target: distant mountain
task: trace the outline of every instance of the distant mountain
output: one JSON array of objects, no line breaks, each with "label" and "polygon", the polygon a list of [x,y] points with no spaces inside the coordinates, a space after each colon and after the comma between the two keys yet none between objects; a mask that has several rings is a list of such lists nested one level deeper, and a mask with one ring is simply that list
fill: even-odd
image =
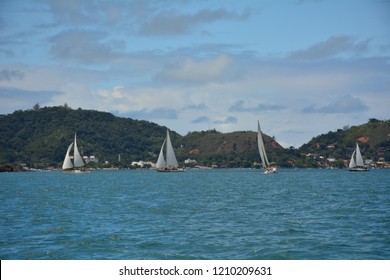
[{"label": "distant mountain", "polygon": [[[147,158],[154,158],[159,151],[166,132],[166,128],[150,122],[117,117],[110,113],[80,109],[74,110],[66,106],[38,108],[25,111],[17,111],[12,114],[0,116],[0,163],[24,163],[29,164],[40,163],[44,165],[50,165],[57,166],[62,163],[68,145],[73,141],[74,135],[77,131],[78,146],[83,155],[93,155],[101,161],[117,162],[119,153],[124,161],[129,161]],[[182,137],[176,133],[172,133],[171,138],[175,140]]]},{"label": "distant mountain", "polygon": [[[75,132],[77,133],[78,145],[82,154],[86,156],[96,156],[101,164],[107,161],[111,165],[126,167],[130,165],[132,161],[149,161],[156,162],[167,128],[151,122],[118,117],[108,113],[91,110],[73,109],[63,106],[41,108],[37,106],[30,110],[23,111],[19,110],[7,115],[0,115],[0,165],[24,163],[32,167],[60,167],[64,158],[67,147],[73,140]],[[328,158],[336,159],[331,164],[338,166],[345,166],[345,160],[349,159],[356,142],[359,142],[364,158],[369,158],[375,161],[382,160],[390,161],[390,121],[382,121],[374,119],[370,119],[369,123],[358,126],[348,127],[317,136],[298,149],[284,149],[276,140],[264,134],[267,153],[270,160],[283,167],[320,167],[329,165]],[[252,131],[244,131],[228,133],[221,133],[214,130],[193,132],[183,136],[171,131],[170,135],[179,163],[183,164],[186,159],[196,160],[198,165],[216,165],[220,167],[252,167],[254,162],[259,163],[260,159],[257,149],[257,133]],[[121,162],[118,158],[119,153]]]},{"label": "distant mountain", "polygon": [[375,161],[381,160],[390,161],[390,120],[383,121],[375,119],[370,119],[368,123],[351,127],[347,126],[334,132],[329,132],[315,137],[306,144],[305,144],[298,150],[303,153],[320,154],[326,157],[331,157],[337,159],[349,159],[354,149],[357,141],[365,159],[371,159]]},{"label": "distant mountain", "polygon": [[385,145],[388,143],[390,135],[390,120],[384,121],[379,120],[375,119],[370,119],[368,123],[357,126],[346,126],[342,129],[338,129],[337,131],[319,135],[320,136],[315,137],[306,144],[301,147],[302,150],[318,148],[318,145],[322,146],[335,145],[341,147],[354,147],[355,143],[357,142],[368,147],[373,148]]},{"label": "distant mountain", "polygon": [[[193,132],[186,135],[183,139],[184,146],[182,150],[178,155],[182,157],[185,157],[197,160],[201,165],[215,165],[225,167],[251,167],[254,162],[259,162],[260,159],[257,146],[257,132],[246,131],[227,133],[223,133],[212,130],[211,131]],[[270,160],[276,160],[276,154],[285,152],[284,151],[283,147],[272,138],[264,134],[266,148],[268,152]]]},{"label": "distant mountain", "polygon": [[[155,162],[166,133],[166,128],[150,122],[117,117],[109,113],[91,110],[73,109],[63,106],[41,108],[37,106],[30,110],[18,111],[8,115],[0,115],[0,164],[15,163],[25,163],[31,166],[43,167],[48,166],[60,166],[64,158],[67,147],[73,140],[75,132],[77,134],[78,146],[83,155],[89,156],[93,155],[103,162],[107,161],[118,164],[118,155],[121,154],[121,166],[127,166],[133,161],[145,160]],[[194,158],[205,164],[215,163],[221,166],[250,166],[254,161],[258,161],[257,145],[255,132],[237,132],[225,134],[214,131],[198,132],[193,132],[184,137],[172,131],[171,137],[178,159],[182,164],[186,158]],[[280,150],[284,150],[276,141],[266,135],[266,148]],[[272,151],[270,157],[272,161]]]}]

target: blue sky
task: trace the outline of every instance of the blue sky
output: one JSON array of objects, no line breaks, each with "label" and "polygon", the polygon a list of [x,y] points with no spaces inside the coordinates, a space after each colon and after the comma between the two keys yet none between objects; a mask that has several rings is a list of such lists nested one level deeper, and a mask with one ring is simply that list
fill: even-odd
[{"label": "blue sky", "polygon": [[390,119],[390,0],[345,0],[331,1],[313,0],[201,1],[189,0],[141,1],[39,0],[35,1],[1,0],[0,5],[0,114],[8,114],[19,109],[30,109],[37,103],[44,106],[68,105],[73,108],[92,109],[111,112],[118,116],[149,120],[168,127],[183,135],[189,132],[211,129],[226,132],[256,129],[258,119],[264,131],[286,147],[292,146],[299,147],[316,135],[341,128],[346,125],[355,125],[367,122],[369,118]]}]

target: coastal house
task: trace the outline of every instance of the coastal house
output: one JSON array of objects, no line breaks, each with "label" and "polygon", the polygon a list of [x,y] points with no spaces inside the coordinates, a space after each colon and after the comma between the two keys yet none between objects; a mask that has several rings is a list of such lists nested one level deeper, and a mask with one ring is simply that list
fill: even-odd
[{"label": "coastal house", "polygon": [[146,166],[146,165],[151,167],[154,168],[155,168],[155,163],[149,162],[145,162],[141,160],[142,161],[134,161],[130,164],[134,167],[142,168]]},{"label": "coastal house", "polygon": [[85,162],[86,163],[92,162],[97,163],[99,162],[98,158],[96,158],[96,157],[92,155],[93,156],[83,156],[83,159]]}]

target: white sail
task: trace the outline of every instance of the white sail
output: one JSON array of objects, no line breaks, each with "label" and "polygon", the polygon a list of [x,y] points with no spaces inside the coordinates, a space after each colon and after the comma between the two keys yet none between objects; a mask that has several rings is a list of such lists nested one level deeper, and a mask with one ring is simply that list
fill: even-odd
[{"label": "white sail", "polygon": [[[182,169],[178,168],[179,164],[178,164],[172,145],[170,138],[169,131],[167,128],[167,134],[160,151],[158,159],[156,165],[157,171],[184,171],[184,169]],[[166,156],[164,159],[164,148],[166,145]]]},{"label": "white sail", "polygon": [[262,162],[262,166],[265,168],[269,166],[269,162],[266,154],[265,147],[261,130],[259,122],[258,123],[258,147],[260,155]]},{"label": "white sail", "polygon": [[68,148],[67,151],[62,167],[63,170],[70,169],[72,169],[74,167],[72,162],[71,161],[70,156],[70,152],[72,148],[73,144],[74,143],[71,143]]},{"label": "white sail", "polygon": [[354,158],[355,156],[356,151],[355,149],[351,157],[351,159],[349,164],[349,168],[353,168],[356,167],[356,163]]},{"label": "white sail", "polygon": [[258,143],[258,148],[262,163],[263,168],[266,168],[265,153],[264,155],[265,150],[264,148],[264,144],[260,127],[259,122],[258,123],[258,133],[257,137]]},{"label": "white sail", "polygon": [[167,130],[167,134],[166,143],[167,147],[166,154],[166,165],[169,169],[171,167],[176,168],[178,167],[178,163],[172,146],[169,134],[169,130]]},{"label": "white sail", "polygon": [[79,152],[77,145],[76,135],[75,133],[74,146],[74,167],[82,167],[84,166],[84,162]]},{"label": "white sail", "polygon": [[263,151],[266,164],[268,167],[270,165],[268,159],[265,149],[265,146],[263,141]]},{"label": "white sail", "polygon": [[275,166],[271,166],[268,160],[263,139],[263,137],[260,126],[259,121],[258,122],[258,136],[257,134],[258,142],[258,148],[265,174],[276,173],[277,171],[277,167]]},{"label": "white sail", "polygon": [[165,139],[161,148],[159,156],[156,164],[156,168],[160,169],[162,168],[166,168],[166,164],[163,153],[164,148],[166,141]]},{"label": "white sail", "polygon": [[360,167],[364,166],[363,158],[362,157],[358,143],[356,143],[356,166],[362,166]]}]

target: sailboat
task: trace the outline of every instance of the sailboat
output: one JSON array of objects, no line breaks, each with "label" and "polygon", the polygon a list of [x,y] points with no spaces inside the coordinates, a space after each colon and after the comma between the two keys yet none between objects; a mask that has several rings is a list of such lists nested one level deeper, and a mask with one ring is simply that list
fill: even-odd
[{"label": "sailboat", "polygon": [[[68,147],[62,167],[65,173],[87,173],[84,169],[85,164],[83,159],[80,154],[77,145],[77,137],[75,133],[74,141]],[[72,149],[73,146],[73,153],[74,151],[73,159],[73,163],[70,156],[70,153]]]},{"label": "sailboat", "polygon": [[[156,165],[157,171],[161,172],[180,171],[184,171],[184,169],[177,167],[179,166],[173,149],[172,144],[170,138],[169,131],[167,128],[167,134],[160,151],[158,159]],[[166,147],[166,156],[164,159],[164,147]]]},{"label": "sailboat", "polygon": [[260,127],[259,120],[258,122],[258,133],[257,137],[258,143],[258,148],[262,163],[262,164],[264,171],[265,174],[276,173],[277,171],[277,167],[275,166],[271,166],[268,160],[268,158],[266,154],[265,147],[263,139],[263,136]]},{"label": "sailboat", "polygon": [[356,143],[356,147],[351,157],[351,159],[349,165],[349,170],[352,171],[368,171],[369,169],[364,165],[363,158],[361,154],[360,149],[358,143]]}]

